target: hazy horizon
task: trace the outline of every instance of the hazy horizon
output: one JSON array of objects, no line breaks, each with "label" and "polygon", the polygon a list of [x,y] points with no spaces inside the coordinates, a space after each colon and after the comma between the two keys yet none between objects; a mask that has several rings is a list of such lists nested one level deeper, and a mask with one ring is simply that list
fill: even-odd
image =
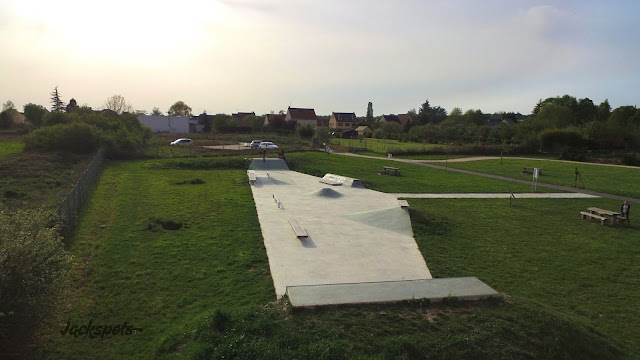
[{"label": "hazy horizon", "polygon": [[597,104],[607,98],[613,108],[624,105],[638,105],[637,90],[640,86],[640,47],[636,46],[640,29],[637,19],[640,3],[635,1],[486,1],[367,1],[255,0],[183,1],[178,4],[115,0],[111,2],[0,0],[0,66],[3,84],[0,88],[0,102],[12,100],[19,110],[28,102],[50,107],[49,95],[56,85],[64,102],[74,98],[80,104],[100,109],[108,97],[119,93],[138,110],[151,111],[155,106],[165,113],[173,103],[182,99],[195,113],[254,112],[258,115],[296,107],[314,108],[319,116],[339,112],[352,112],[364,117],[368,101],[373,103],[374,115],[403,113],[418,108],[425,100],[445,108],[479,109],[487,113],[503,111],[529,114],[539,99],[567,94],[580,98],[588,97]]}]

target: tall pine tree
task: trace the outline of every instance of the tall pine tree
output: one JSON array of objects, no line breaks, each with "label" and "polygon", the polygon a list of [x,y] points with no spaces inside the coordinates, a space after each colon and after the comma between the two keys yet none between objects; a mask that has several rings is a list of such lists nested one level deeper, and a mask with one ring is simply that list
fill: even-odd
[{"label": "tall pine tree", "polygon": [[51,107],[52,112],[61,112],[65,110],[65,104],[61,101],[60,96],[58,90],[58,86],[56,86],[52,92],[51,95],[52,109]]}]

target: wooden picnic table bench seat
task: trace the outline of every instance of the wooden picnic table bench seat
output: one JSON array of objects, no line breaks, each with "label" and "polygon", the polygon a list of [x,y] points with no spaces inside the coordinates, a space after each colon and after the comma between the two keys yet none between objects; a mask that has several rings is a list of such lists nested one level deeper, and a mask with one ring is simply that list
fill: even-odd
[{"label": "wooden picnic table bench seat", "polygon": [[608,219],[602,216],[589,212],[581,211],[580,213],[583,220],[587,218],[585,217],[590,217],[595,219],[600,220],[602,225],[605,225],[605,221],[608,220]]},{"label": "wooden picnic table bench seat", "polygon": [[306,231],[295,219],[289,218],[288,220],[294,232],[298,238],[306,238],[308,237],[308,233]]},{"label": "wooden picnic table bench seat", "polygon": [[[522,173],[531,174],[533,174],[534,170],[534,168],[530,167],[524,167],[522,171]],[[538,168],[538,175],[542,175],[542,169],[540,168]]]},{"label": "wooden picnic table bench seat", "polygon": [[255,172],[254,170],[248,170],[247,172],[249,179],[250,184],[254,185],[256,181],[256,177]]},{"label": "wooden picnic table bench seat", "polygon": [[612,211],[595,207],[589,207],[587,210],[592,214],[602,216],[609,216],[613,219],[611,219],[613,225],[617,224],[617,220],[621,217],[621,213],[619,212]]},{"label": "wooden picnic table bench seat", "polygon": [[399,168],[391,167],[387,166],[383,166],[383,169],[381,170],[381,174],[386,175],[390,175],[399,176],[400,174]]}]

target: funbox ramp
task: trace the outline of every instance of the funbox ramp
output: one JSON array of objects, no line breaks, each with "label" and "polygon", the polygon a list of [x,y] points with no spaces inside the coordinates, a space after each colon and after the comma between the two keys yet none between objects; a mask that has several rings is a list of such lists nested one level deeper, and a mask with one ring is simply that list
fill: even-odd
[{"label": "funbox ramp", "polygon": [[461,277],[457,278],[444,278],[417,280],[390,281],[334,284],[287,286],[287,296],[294,307],[303,307],[348,304],[371,303],[385,303],[416,299],[427,299],[434,302],[442,301],[444,299],[454,297],[461,300],[480,300],[492,298],[500,298],[500,294],[490,287],[475,277]]},{"label": "funbox ramp", "polygon": [[271,170],[277,171],[278,170],[290,170],[284,160],[280,159],[268,158],[263,160],[262,158],[254,158],[248,168],[250,170],[266,171]]}]

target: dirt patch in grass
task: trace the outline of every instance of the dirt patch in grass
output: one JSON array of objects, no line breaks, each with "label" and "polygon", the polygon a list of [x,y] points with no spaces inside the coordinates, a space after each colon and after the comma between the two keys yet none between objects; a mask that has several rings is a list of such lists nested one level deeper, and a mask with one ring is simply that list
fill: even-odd
[{"label": "dirt patch in grass", "polygon": [[179,230],[184,227],[184,223],[162,218],[156,217],[150,217],[147,226],[147,230],[152,231],[158,231],[161,229],[168,230],[172,231]]},{"label": "dirt patch in grass", "polygon": [[175,182],[171,184],[176,185],[187,185],[185,184],[196,185],[204,184],[207,183],[203,180],[199,178],[197,178],[195,179],[182,181],[180,182]]}]

